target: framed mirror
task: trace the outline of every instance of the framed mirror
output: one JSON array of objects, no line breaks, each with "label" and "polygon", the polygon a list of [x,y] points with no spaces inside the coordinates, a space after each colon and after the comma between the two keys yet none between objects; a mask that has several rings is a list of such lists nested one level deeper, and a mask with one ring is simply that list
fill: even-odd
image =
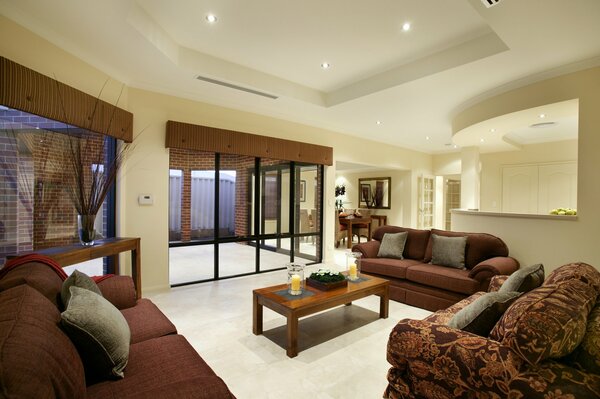
[{"label": "framed mirror", "polygon": [[390,209],[391,205],[391,177],[378,177],[376,178],[359,178],[359,208],[380,209]]}]

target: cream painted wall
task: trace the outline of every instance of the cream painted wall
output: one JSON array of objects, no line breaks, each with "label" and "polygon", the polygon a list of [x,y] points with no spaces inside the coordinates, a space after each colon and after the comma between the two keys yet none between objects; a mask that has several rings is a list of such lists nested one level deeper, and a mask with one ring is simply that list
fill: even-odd
[{"label": "cream painted wall", "polygon": [[600,235],[600,186],[597,182],[600,168],[600,158],[597,154],[600,142],[600,66],[582,71],[539,82],[493,97],[465,110],[457,116],[453,122],[453,130],[458,131],[473,124],[504,114],[547,104],[579,98],[578,177],[578,215],[576,221],[567,221],[556,219],[515,218],[506,216],[498,217],[455,214],[452,218],[454,230],[483,231],[498,235],[506,241],[512,253],[524,264],[543,262],[548,272],[563,264],[572,261],[584,261],[600,269],[600,253],[597,249],[597,242]]}]

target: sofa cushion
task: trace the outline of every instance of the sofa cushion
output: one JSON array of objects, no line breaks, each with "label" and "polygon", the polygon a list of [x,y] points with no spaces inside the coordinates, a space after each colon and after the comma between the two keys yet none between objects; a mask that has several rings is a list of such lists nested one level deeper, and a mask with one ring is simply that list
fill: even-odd
[{"label": "sofa cushion", "polygon": [[177,335],[170,335],[163,337],[148,340],[131,345],[129,360],[126,372],[126,378],[117,381],[101,382],[88,387],[88,398],[114,398],[123,397],[125,393],[127,398],[151,398],[155,399],[168,398],[188,397],[209,399],[216,398],[233,398],[226,385],[201,358],[183,336]]},{"label": "sofa cushion", "polygon": [[8,272],[0,281],[0,291],[2,291],[25,283],[35,289],[52,302],[58,309],[60,302],[60,293],[63,281],[53,269],[42,263],[36,262],[32,262],[16,267]]},{"label": "sofa cushion", "polygon": [[446,324],[461,310],[477,300],[479,298],[487,293],[480,291],[467,297],[444,309],[439,310],[430,315],[423,319],[432,323],[441,324]]},{"label": "sofa cushion", "polygon": [[132,277],[128,276],[113,275],[109,278],[104,279],[96,284],[102,293],[102,295],[120,310],[130,308],[135,306],[137,301],[135,288]]},{"label": "sofa cushion", "polygon": [[410,266],[406,272],[406,279],[413,282],[442,289],[469,295],[479,291],[480,287],[480,283],[472,278],[468,277],[469,271],[435,265],[427,264],[417,264],[419,265]]},{"label": "sofa cushion", "polygon": [[61,290],[61,300],[64,308],[68,307],[69,300],[71,296],[70,287],[74,286],[85,289],[89,290],[97,294],[102,296],[102,294],[96,283],[86,274],[77,270],[76,270],[63,282]]},{"label": "sofa cushion", "polygon": [[544,282],[544,284],[557,284],[574,279],[581,281],[592,286],[596,291],[600,293],[600,273],[597,269],[586,263],[577,262],[577,263],[566,264],[552,271]]},{"label": "sofa cushion", "polygon": [[387,233],[383,236],[380,247],[378,252],[377,257],[382,258],[386,258],[403,259],[403,253],[408,233],[406,232],[401,232],[397,233]]},{"label": "sofa cushion", "polygon": [[409,266],[423,264],[417,260],[407,259],[377,258],[366,258],[361,260],[361,272],[381,275],[394,278],[405,279],[406,277],[406,271]]},{"label": "sofa cushion", "polygon": [[[432,229],[430,234],[435,234],[439,236],[456,237],[467,236],[467,241],[465,253],[465,265],[467,269],[471,269],[480,262],[490,258],[499,256],[504,257],[508,256],[508,248],[504,242],[499,238],[489,234],[483,233],[475,233],[455,232],[443,230]],[[430,262],[432,258],[432,243],[429,239],[424,257],[424,262]]]},{"label": "sofa cushion", "polygon": [[578,280],[571,280],[558,284],[544,285],[523,295],[511,305],[490,333],[490,338],[508,346],[516,353],[531,364],[536,364],[543,360],[550,358],[560,358],[572,352],[581,342],[585,334],[588,315],[596,301],[597,293],[592,287]]},{"label": "sofa cushion", "polygon": [[523,268],[520,269],[510,275],[498,290],[498,292],[512,292],[514,291],[524,293],[541,286],[544,281],[544,268],[542,264],[538,264]]},{"label": "sofa cushion", "polygon": [[403,257],[405,258],[417,260],[423,260],[430,235],[430,230],[421,230],[388,225],[385,225],[375,230],[372,236],[373,240],[381,241],[385,233],[390,233],[407,232],[408,234],[404,249]]},{"label": "sofa cushion", "polygon": [[74,345],[59,327],[60,314],[56,306],[35,289],[24,284],[0,293],[0,397],[7,398],[85,398],[85,377],[82,362]]},{"label": "sofa cushion", "polygon": [[565,358],[565,362],[579,368],[580,370],[589,372],[600,375],[600,305],[596,305],[588,317],[586,332],[582,342],[574,351]]},{"label": "sofa cushion", "polygon": [[131,332],[131,343],[136,343],[153,338],[157,338],[166,335],[178,333],[175,326],[171,322],[158,308],[153,302],[144,298],[137,301],[137,306],[121,310],[121,312],[128,324]]},{"label": "sofa cushion", "polygon": [[130,337],[130,331],[127,323],[120,311],[101,296],[89,290],[73,286],[70,288],[71,296],[67,309],[61,314],[61,325],[74,343],[82,357],[87,375],[91,378],[114,377],[123,378],[124,370],[128,360]]},{"label": "sofa cushion", "polygon": [[472,303],[457,312],[454,316],[448,323],[450,327],[459,329],[485,337],[487,337],[494,326],[503,314],[508,308],[518,297],[522,293],[518,292],[490,292],[480,297]]},{"label": "sofa cushion", "polygon": [[460,269],[465,269],[465,250],[467,238],[465,237],[449,237],[439,236],[433,233],[431,237],[432,245],[432,258],[431,263],[437,265],[452,267]]}]

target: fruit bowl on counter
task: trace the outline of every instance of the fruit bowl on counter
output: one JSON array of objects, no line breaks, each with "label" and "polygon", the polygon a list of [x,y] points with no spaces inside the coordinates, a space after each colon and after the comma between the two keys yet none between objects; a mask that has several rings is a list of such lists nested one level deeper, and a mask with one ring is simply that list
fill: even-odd
[{"label": "fruit bowl on counter", "polygon": [[552,215],[557,215],[564,216],[564,215],[568,216],[572,216],[577,215],[577,210],[572,208],[556,208],[550,211],[551,216]]}]

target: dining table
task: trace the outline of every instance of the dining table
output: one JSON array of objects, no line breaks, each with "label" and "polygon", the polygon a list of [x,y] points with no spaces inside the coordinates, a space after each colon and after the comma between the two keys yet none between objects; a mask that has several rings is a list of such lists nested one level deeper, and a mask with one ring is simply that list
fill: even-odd
[{"label": "dining table", "polygon": [[362,225],[366,224],[368,229],[367,241],[371,241],[371,225],[372,221],[371,217],[363,217],[347,216],[345,217],[339,217],[339,223],[346,226],[347,234],[347,248],[352,248],[353,225]]}]

